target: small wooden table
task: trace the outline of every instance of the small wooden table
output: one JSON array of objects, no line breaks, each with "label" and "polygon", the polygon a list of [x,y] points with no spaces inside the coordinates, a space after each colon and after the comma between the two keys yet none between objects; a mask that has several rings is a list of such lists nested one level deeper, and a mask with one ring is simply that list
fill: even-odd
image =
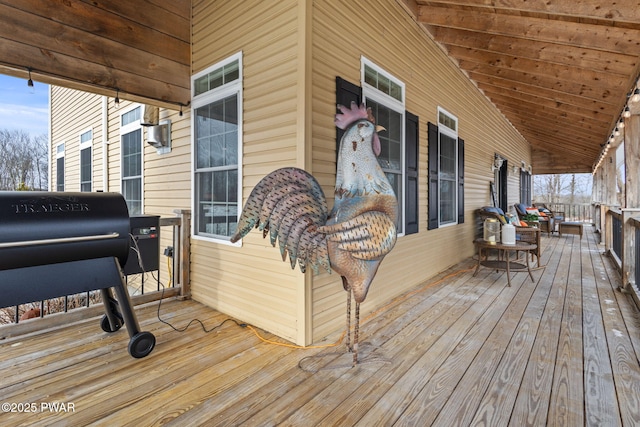
[{"label": "small wooden table", "polygon": [[[507,274],[508,286],[511,286],[510,279],[510,275],[511,271],[518,272],[527,271],[532,281],[534,280],[530,266],[528,254],[525,255],[526,265],[519,262],[510,262],[511,251],[529,251],[537,248],[536,244],[518,241],[514,244],[507,244],[485,241],[482,237],[473,241],[477,248],[478,254],[478,262],[473,277],[477,276],[480,265],[497,270],[505,270]],[[493,249],[498,250],[499,255],[503,255],[497,260],[482,259],[482,253],[488,249]]]},{"label": "small wooden table", "polygon": [[583,224],[579,222],[569,222],[563,221],[565,222],[560,222],[558,228],[559,236],[562,236],[562,234],[570,234],[579,235],[581,240],[583,233]]}]

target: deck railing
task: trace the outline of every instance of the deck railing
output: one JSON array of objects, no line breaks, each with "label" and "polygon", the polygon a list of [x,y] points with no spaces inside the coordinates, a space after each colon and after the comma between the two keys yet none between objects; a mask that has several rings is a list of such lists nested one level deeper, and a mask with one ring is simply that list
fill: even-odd
[{"label": "deck railing", "polygon": [[605,217],[604,225],[602,234],[604,238],[605,249],[613,260],[621,275],[622,283],[622,290],[630,291],[634,294],[637,303],[639,302],[640,282],[640,209],[628,209],[616,207],[610,207],[604,206],[603,212]]},{"label": "deck railing", "polygon": [[[190,252],[190,227],[191,215],[190,210],[174,210],[175,217],[161,217],[159,221],[161,237],[170,231],[168,240],[163,238],[161,242],[171,242],[171,250],[165,251],[166,247],[161,245],[159,255],[161,260],[166,259],[166,262],[160,262],[158,271],[127,276],[127,284],[133,304],[140,304],[164,298],[179,296],[185,298],[190,297],[190,281],[189,274]],[[76,312],[83,310],[89,310],[96,311],[96,316],[103,310],[99,291],[91,291],[85,293],[66,296],[42,301],[38,301],[11,307],[0,307],[0,325],[24,323],[24,320],[36,317],[48,317],[54,314]],[[144,284],[149,282],[149,276],[159,285],[150,291],[148,285],[146,291]],[[160,274],[161,269],[167,271],[166,277]],[[90,316],[93,314],[84,312],[81,316]],[[0,339],[7,334],[0,332]]]},{"label": "deck railing", "polygon": [[564,212],[566,221],[582,222],[587,223],[594,223],[593,212],[593,205],[589,203],[557,203],[541,202],[553,212]]}]

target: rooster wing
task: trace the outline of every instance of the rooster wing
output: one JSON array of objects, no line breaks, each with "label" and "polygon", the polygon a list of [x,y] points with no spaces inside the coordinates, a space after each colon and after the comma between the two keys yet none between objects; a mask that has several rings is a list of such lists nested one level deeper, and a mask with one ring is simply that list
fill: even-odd
[{"label": "rooster wing", "polygon": [[379,260],[389,253],[394,246],[397,237],[396,226],[392,219],[385,213],[377,211],[367,211],[347,221],[321,227],[319,231],[326,234],[329,241],[336,242],[338,249],[349,252],[355,258],[368,261]]}]

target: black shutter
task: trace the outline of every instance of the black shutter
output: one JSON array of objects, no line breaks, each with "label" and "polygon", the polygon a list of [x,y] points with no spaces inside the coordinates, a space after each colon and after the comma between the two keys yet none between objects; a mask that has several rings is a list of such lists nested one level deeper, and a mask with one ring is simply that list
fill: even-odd
[{"label": "black shutter", "polygon": [[439,154],[438,131],[438,127],[430,122],[428,124],[428,228],[429,230],[438,228],[439,221],[438,216],[439,212],[438,191],[438,166]]},{"label": "black shutter", "polygon": [[418,166],[419,144],[419,122],[418,117],[407,111],[405,113],[406,120],[405,129],[405,168],[405,218],[404,231],[406,235],[418,232],[419,211],[418,208]]},{"label": "black shutter", "polygon": [[[359,105],[362,101],[362,88],[345,80],[338,76],[336,79],[336,104],[342,105],[349,108],[352,102],[355,102]],[[339,151],[341,139],[345,131],[336,127],[336,158]]]},{"label": "black shutter", "polygon": [[457,180],[458,190],[458,224],[464,223],[464,140],[458,137],[458,176]]}]

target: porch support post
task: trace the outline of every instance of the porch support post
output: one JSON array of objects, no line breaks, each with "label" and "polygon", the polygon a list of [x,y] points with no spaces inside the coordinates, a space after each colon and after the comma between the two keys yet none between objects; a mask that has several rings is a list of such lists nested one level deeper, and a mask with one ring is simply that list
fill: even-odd
[{"label": "porch support post", "polygon": [[639,186],[640,177],[637,172],[640,159],[640,115],[633,115],[625,120],[624,140],[625,168],[627,172],[625,178],[625,189],[624,208],[640,208],[640,184]]},{"label": "porch support post", "polygon": [[636,249],[637,245],[635,239],[636,233],[636,229],[631,218],[640,216],[640,180],[637,172],[640,161],[640,116],[637,112],[625,120],[624,137],[625,169],[626,171],[625,178],[625,190],[624,199],[622,241],[622,285],[624,290],[631,291],[636,284],[635,269]]},{"label": "porch support post", "polygon": [[632,287],[636,285],[635,268],[635,249],[636,245],[635,236],[636,228],[633,222],[632,218],[640,216],[640,208],[626,208],[622,210],[622,234],[621,275],[622,282],[621,286],[621,290],[630,291]]}]

